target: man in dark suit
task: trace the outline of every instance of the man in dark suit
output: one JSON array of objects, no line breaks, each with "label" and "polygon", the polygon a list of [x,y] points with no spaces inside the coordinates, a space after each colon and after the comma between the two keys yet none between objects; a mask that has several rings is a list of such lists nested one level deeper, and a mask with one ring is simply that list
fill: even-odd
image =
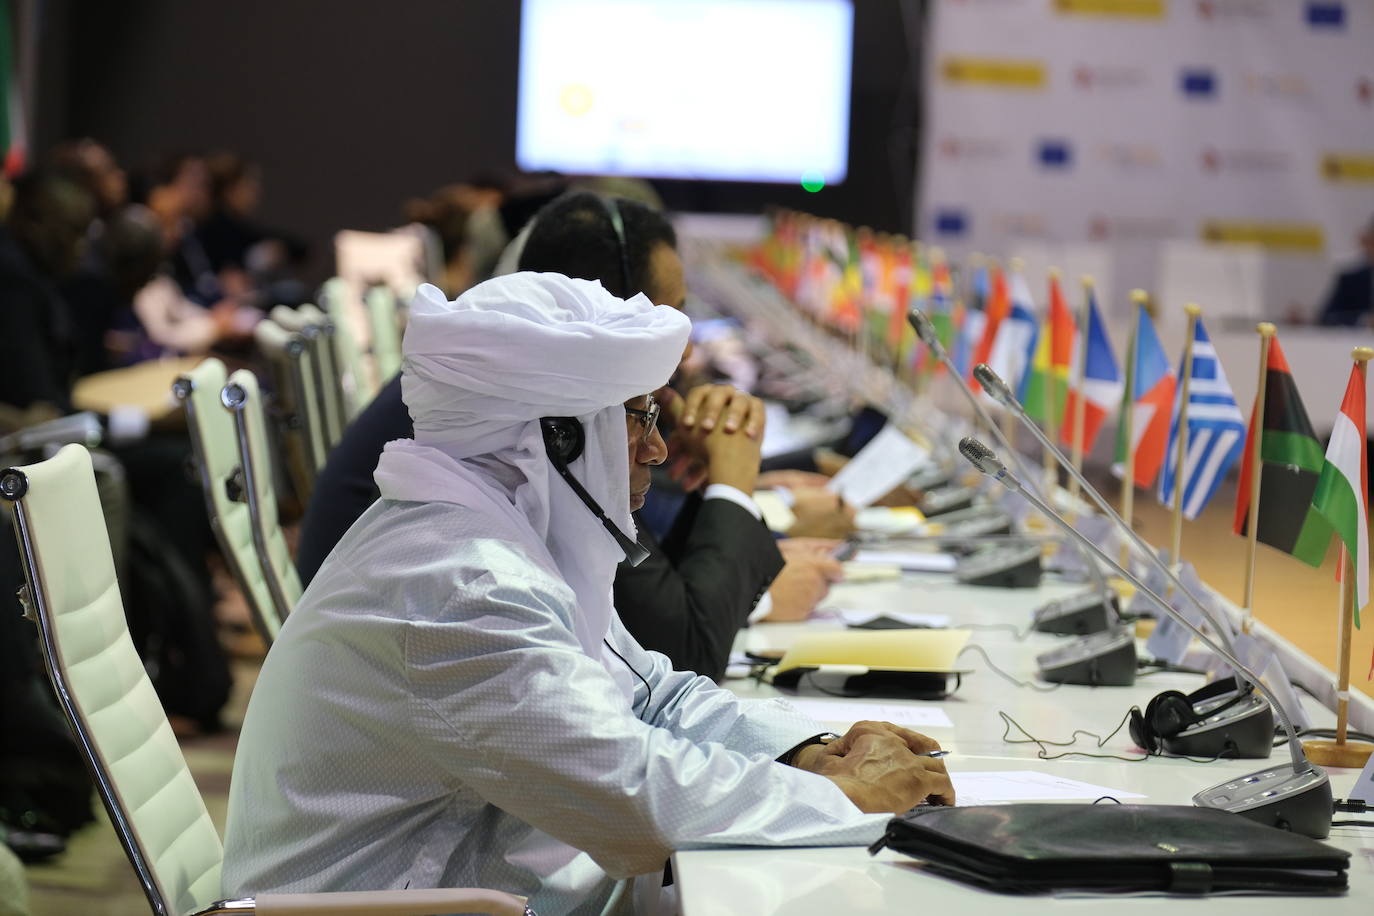
[{"label": "man in dark suit", "polygon": [[1369,323],[1371,315],[1374,311],[1374,219],[1371,219],[1359,239],[1364,255],[1364,263],[1339,274],[1324,306],[1319,320],[1322,325],[1348,326]]},{"label": "man in dark suit", "polygon": [[[809,612],[838,574],[838,564],[814,551],[790,550],[788,565],[752,500],[763,427],[763,406],[754,398],[725,386],[702,386],[675,403],[665,391],[664,427],[677,425],[669,446],[678,455],[668,461],[688,495],[660,544],[638,516],[640,536],[652,555],[637,567],[621,566],[615,581],[615,604],[625,626],[645,647],[667,654],[676,667],[718,679],[723,673],[735,632],[765,608],[777,616],[799,618]],[[539,214],[520,257],[519,268],[599,281],[613,294],[626,298],[642,292],[658,304],[681,306],[687,293],[672,227],[659,213],[623,199],[611,206],[585,191],[557,199]],[[297,566],[307,584],[346,530],[378,496],[371,476],[385,442],[412,436],[411,422],[402,402],[399,379],[394,379],[349,427],[318,480],[303,524]]]}]

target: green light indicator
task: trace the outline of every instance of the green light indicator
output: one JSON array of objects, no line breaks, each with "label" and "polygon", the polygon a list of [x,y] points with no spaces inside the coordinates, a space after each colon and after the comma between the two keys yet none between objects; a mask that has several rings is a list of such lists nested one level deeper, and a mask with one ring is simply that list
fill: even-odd
[{"label": "green light indicator", "polygon": [[823,175],[818,170],[806,170],[801,177],[801,186],[805,191],[813,193],[818,192],[824,187],[825,183]]}]

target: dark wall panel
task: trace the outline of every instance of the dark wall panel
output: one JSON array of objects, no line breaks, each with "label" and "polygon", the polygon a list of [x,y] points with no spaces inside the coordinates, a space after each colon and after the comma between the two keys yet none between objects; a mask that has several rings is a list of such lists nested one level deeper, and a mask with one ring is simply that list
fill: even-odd
[{"label": "dark wall panel", "polygon": [[[135,170],[176,149],[225,147],[239,150],[263,163],[267,181],[264,221],[295,230],[324,247],[338,227],[379,228],[396,223],[403,198],[481,171],[512,166],[519,18],[517,0],[119,0],[47,0],[43,36],[45,70],[63,69],[60,93],[40,93],[39,140],[85,134],[104,140]],[[898,1],[857,2],[850,178],[816,196],[783,186],[669,183],[663,187],[671,205],[686,208],[751,211],[775,201],[895,231],[905,226],[910,197],[909,124],[911,114],[906,43]],[[691,49],[672,49],[673,67],[692,61]]]}]

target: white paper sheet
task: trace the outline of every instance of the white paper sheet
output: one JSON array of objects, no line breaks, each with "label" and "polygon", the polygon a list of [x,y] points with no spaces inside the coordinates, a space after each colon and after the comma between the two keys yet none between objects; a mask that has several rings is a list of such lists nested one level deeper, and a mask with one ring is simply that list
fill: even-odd
[{"label": "white paper sheet", "polygon": [[909,571],[938,572],[951,572],[956,568],[957,560],[953,554],[930,552],[860,550],[849,562],[861,564],[867,563],[898,566]]},{"label": "white paper sheet", "polygon": [[831,479],[828,488],[841,494],[848,503],[859,509],[868,507],[904,481],[919,468],[930,460],[929,452],[889,423]]},{"label": "white paper sheet", "polygon": [[882,721],[913,728],[952,728],[953,724],[943,707],[929,704],[914,705],[813,699],[787,697],[787,702],[803,713],[819,721],[847,726],[862,720]]},{"label": "white paper sheet", "polygon": [[847,625],[853,626],[866,623],[880,616],[899,620],[912,626],[921,626],[933,628],[949,627],[950,615],[895,611],[881,611],[846,609],[833,609],[833,613],[837,614]]},{"label": "white paper sheet", "polygon": [[954,784],[958,804],[964,805],[1022,801],[1092,801],[1107,795],[1121,800],[1143,798],[1143,795],[1120,789],[1096,785],[1067,778],[1029,771],[967,772],[951,767],[951,778]]}]

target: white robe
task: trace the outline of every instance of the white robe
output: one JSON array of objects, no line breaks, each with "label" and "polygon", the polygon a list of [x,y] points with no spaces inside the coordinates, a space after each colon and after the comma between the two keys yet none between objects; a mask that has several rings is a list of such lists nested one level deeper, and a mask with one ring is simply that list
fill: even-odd
[{"label": "white robe", "polygon": [[236,755],[229,805],[223,884],[226,897],[268,892],[478,886],[525,894],[540,914],[634,912],[631,876],[658,875],[674,849],[738,845],[848,845],[869,843],[881,834],[887,816],[863,814],[826,778],[775,763],[774,757],[823,729],[779,700],[749,707],[703,678],[672,670],[666,657],[642,649],[615,619],[607,638],[639,676],[629,699],[599,658],[589,657],[574,631],[578,610],[569,585],[522,544],[528,533],[492,514],[452,503],[383,500],[368,510],[331,555],[279,634],[257,682]]}]

